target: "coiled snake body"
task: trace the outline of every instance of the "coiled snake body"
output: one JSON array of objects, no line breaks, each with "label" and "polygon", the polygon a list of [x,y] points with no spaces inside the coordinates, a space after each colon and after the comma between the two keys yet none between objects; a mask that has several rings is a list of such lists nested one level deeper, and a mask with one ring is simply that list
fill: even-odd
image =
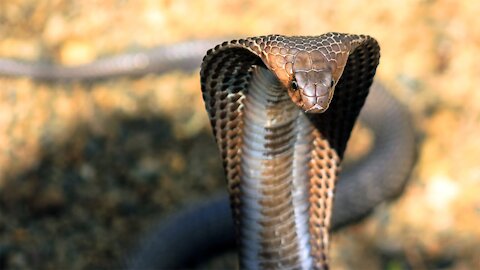
[{"label": "coiled snake body", "polygon": [[[201,65],[201,82],[203,96],[214,134],[223,160],[239,249],[241,267],[248,269],[328,269],[329,230],[350,222],[367,213],[375,205],[399,192],[413,164],[413,135],[410,121],[404,109],[389,95],[378,86],[374,87],[364,115],[365,121],[376,133],[374,150],[353,169],[340,176],[341,181],[337,182],[340,165],[351,131],[371,87],[380,56],[378,43],[369,36],[329,33],[316,37],[289,37],[273,35],[224,42],[208,52]],[[207,245],[201,248],[208,251],[208,244],[221,246],[226,243],[211,240],[223,232],[229,235],[230,222],[223,221],[229,214],[225,199],[219,199],[202,208],[202,212],[189,211],[181,214],[164,224],[156,235],[130,262],[130,268],[150,267],[169,268],[182,267],[182,261],[190,260],[200,245]],[[163,71],[176,64],[181,68],[192,63],[193,54],[178,59],[154,58],[147,54],[132,56],[127,65],[119,69],[125,75],[153,71],[152,65]],[[56,67],[56,74],[41,66],[32,66],[27,70],[25,64],[0,59],[0,73],[9,75],[22,74],[43,79],[75,79],[75,72]],[[101,72],[92,72],[93,66],[85,66],[80,74],[91,73],[101,77]],[[110,77],[108,60],[101,66]],[[192,227],[204,224],[211,228],[193,230]],[[225,237],[225,241],[231,243],[231,237]],[[168,55],[165,48],[160,54]],[[83,74],[82,79],[92,78]]]}]

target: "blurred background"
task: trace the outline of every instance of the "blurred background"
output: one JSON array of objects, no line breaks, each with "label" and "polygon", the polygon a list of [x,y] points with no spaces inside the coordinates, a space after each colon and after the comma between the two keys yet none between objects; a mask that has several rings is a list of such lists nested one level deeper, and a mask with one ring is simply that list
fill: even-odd
[{"label": "blurred background", "polygon": [[[178,0],[174,1],[127,0],[65,1],[1,0],[0,5],[0,57],[71,65],[87,63],[101,57],[194,39],[271,34],[300,35],[316,35],[331,31],[368,34],[378,39],[383,51],[377,76],[412,113],[418,138],[418,160],[404,193],[395,201],[382,205],[367,219],[337,233],[332,240],[333,269],[480,269],[480,139],[480,131],[480,66],[477,58],[480,53],[480,2],[474,0],[334,1],[298,0],[293,2],[263,1]],[[160,76],[152,74],[136,78],[123,77],[91,83],[44,83],[22,78],[0,78],[0,269],[104,269],[114,267],[146,232],[163,217],[195,201],[199,201],[224,188],[222,171],[201,98],[198,72],[190,73],[175,72]]]}]

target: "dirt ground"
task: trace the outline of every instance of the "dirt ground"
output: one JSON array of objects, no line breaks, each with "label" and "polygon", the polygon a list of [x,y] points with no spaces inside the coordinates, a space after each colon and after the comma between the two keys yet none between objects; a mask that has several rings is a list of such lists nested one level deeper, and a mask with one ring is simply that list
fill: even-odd
[{"label": "dirt ground", "polygon": [[[476,89],[480,83],[480,30],[480,2],[472,0],[336,1],[203,1],[100,0],[96,1],[64,1],[2,0],[0,4],[0,57],[73,65],[89,62],[100,57],[193,39],[269,34],[316,35],[331,31],[370,34],[378,40],[382,49],[382,60],[377,75],[412,113],[418,139],[418,159],[407,188],[397,200],[380,206],[367,220],[338,232],[333,238],[332,251],[333,269],[480,269],[480,154],[480,93]],[[167,214],[206,197],[224,187],[222,172],[201,99],[198,74],[175,73],[160,76],[152,74],[137,78],[117,78],[91,83],[42,83],[23,78],[0,77],[0,269],[107,269],[113,267],[147,230]]]}]

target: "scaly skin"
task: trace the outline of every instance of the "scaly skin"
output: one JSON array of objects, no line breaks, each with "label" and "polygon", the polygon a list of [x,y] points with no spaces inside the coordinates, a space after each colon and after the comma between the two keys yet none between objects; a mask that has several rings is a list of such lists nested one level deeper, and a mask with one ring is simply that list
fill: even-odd
[{"label": "scaly skin", "polygon": [[201,75],[202,92],[214,134],[223,159],[240,251],[240,267],[250,269],[328,269],[328,249],[330,221],[332,213],[334,190],[342,156],[352,128],[368,94],[379,60],[379,48],[377,42],[369,36],[328,33],[317,37],[288,37],[276,35],[249,38],[222,43],[207,53],[202,64]]}]

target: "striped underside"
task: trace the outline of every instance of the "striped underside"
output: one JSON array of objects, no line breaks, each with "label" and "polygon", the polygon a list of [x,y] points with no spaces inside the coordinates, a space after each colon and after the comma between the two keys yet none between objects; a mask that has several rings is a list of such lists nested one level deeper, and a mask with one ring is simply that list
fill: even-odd
[{"label": "striped underside", "polygon": [[[201,76],[202,92],[214,135],[223,160],[239,247],[241,269],[328,269],[329,228],[333,206],[334,189],[340,162],[354,123],[369,91],[379,58],[378,43],[368,36],[328,33],[317,37],[288,37],[275,35],[250,38],[225,42],[208,51],[202,63]],[[291,83],[297,68],[303,72],[315,71],[319,67],[324,68],[324,72],[331,70],[335,84],[335,93],[327,112],[306,115],[301,108],[301,91],[292,92]]]}]

